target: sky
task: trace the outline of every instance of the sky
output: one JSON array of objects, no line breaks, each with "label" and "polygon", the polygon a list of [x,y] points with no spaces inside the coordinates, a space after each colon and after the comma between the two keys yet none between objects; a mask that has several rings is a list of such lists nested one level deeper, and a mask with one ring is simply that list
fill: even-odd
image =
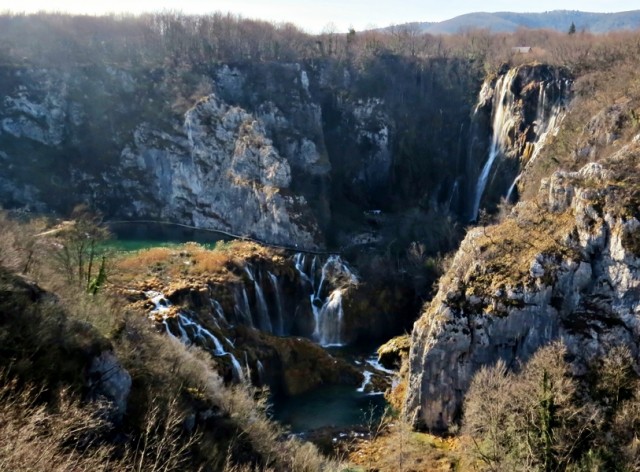
[{"label": "sky", "polygon": [[[217,12],[231,12],[247,18],[255,18],[276,22],[291,22],[311,33],[319,33],[325,30],[344,32],[350,27],[361,30],[373,27],[381,27],[409,22],[440,21],[466,13],[481,11],[493,12],[498,11],[539,12],[561,9],[597,12],[613,12],[640,9],[640,0],[538,0],[534,2],[514,2],[510,0],[427,0],[111,0],[104,2],[88,0],[14,0],[8,11],[21,12],[54,11],[94,14],[117,12],[139,13],[162,10],[175,10],[191,14]],[[0,0],[0,11],[6,10],[2,3],[9,0]],[[634,1],[639,4],[631,5]]]}]

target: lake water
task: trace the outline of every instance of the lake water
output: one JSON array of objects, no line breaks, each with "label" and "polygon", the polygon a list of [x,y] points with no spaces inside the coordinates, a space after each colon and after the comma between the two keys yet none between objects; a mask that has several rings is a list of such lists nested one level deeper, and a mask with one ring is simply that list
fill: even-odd
[{"label": "lake water", "polygon": [[294,397],[275,399],[273,410],[274,419],[288,426],[293,433],[299,433],[329,427],[344,429],[366,424],[370,421],[377,421],[382,415],[386,406],[386,402],[382,394],[367,394],[359,392],[355,387],[339,386],[328,386]]},{"label": "lake water", "polygon": [[156,247],[166,247],[191,242],[195,242],[212,247],[219,241],[227,242],[231,239],[211,231],[186,228],[180,226],[155,223],[107,223],[109,229],[114,238],[106,243],[106,247],[122,251],[132,251]]},{"label": "lake water", "polygon": [[[342,429],[364,425],[381,417],[387,404],[382,393],[370,394],[358,391],[357,387],[349,386],[325,386],[310,392],[293,397],[272,399],[272,410],[273,418],[290,428],[293,433],[298,433],[330,427]],[[197,230],[178,226],[153,223],[121,223],[108,225],[114,238],[106,243],[105,247],[119,251],[132,251],[156,247],[168,247],[192,241],[211,247],[220,241],[226,241],[230,239],[218,234],[204,230]],[[367,357],[374,350],[372,346],[330,348],[332,355],[341,357],[362,367]]]}]

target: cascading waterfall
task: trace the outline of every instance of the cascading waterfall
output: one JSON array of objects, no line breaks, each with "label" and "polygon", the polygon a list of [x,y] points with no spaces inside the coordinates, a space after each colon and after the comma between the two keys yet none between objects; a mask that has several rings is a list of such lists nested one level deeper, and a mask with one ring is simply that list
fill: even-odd
[{"label": "cascading waterfall", "polygon": [[221,305],[218,301],[213,298],[210,298],[210,303],[214,314],[215,312],[215,316],[212,316],[213,320],[217,327],[220,327],[221,323],[224,326],[228,327],[229,323],[226,317],[223,309]]},{"label": "cascading waterfall", "polygon": [[563,102],[564,89],[569,87],[570,82],[566,79],[562,84],[561,92],[550,107],[548,104],[548,90],[554,84],[544,82],[540,84],[539,95],[536,114],[535,128],[536,138],[533,144],[533,150],[529,159],[526,163],[524,169],[517,175],[509,189],[506,196],[506,200],[510,201],[517,185],[523,174],[536,160],[544,146],[549,136],[556,136],[559,130],[560,124],[565,116]]},{"label": "cascading waterfall", "polygon": [[302,253],[297,253],[294,257],[294,265],[297,271],[302,279],[306,280],[313,285],[311,280],[308,275],[304,272],[304,268],[306,257],[306,255]]},{"label": "cascading waterfall", "polygon": [[180,325],[185,333],[189,327],[192,331],[191,336],[187,335],[189,340],[201,340],[205,345],[207,340],[213,344],[213,354],[217,356],[223,355],[226,353],[220,342],[211,332],[183,314],[182,312],[177,315],[179,327]]},{"label": "cascading waterfall", "polygon": [[245,326],[254,327],[253,319],[249,302],[248,294],[243,284],[241,287],[236,287],[234,292],[235,302],[234,310],[238,321],[244,321]]},{"label": "cascading waterfall", "polygon": [[239,362],[235,356],[231,353],[227,353],[228,357],[229,356],[232,363],[234,379],[237,382],[243,382],[244,380],[244,374],[242,370],[242,368]]},{"label": "cascading waterfall", "polygon": [[322,307],[318,312],[317,323],[314,335],[320,344],[326,347],[343,345],[342,338],[342,325],[344,314],[342,304],[342,289],[337,289],[331,292],[331,293]]},{"label": "cascading waterfall", "polygon": [[[146,292],[147,298],[154,304],[149,316],[163,325],[167,334],[187,345],[195,344],[207,350],[215,357],[229,357],[234,379],[238,381],[245,379],[247,375],[235,355],[226,349],[237,351],[232,341],[222,335],[213,334],[233,327],[232,323],[259,329],[270,334],[282,335],[286,334],[284,299],[281,280],[272,272],[256,268],[248,264],[242,268],[246,275],[244,283],[235,285],[232,292],[235,302],[233,308],[236,317],[227,317],[221,304],[213,298],[213,290],[209,289],[210,309],[207,313],[197,314],[174,308],[161,292]],[[293,258],[294,265],[300,276],[301,288],[308,294],[314,317],[313,331],[306,331],[321,346],[335,346],[344,344],[343,328],[344,320],[343,297],[346,286],[358,284],[358,278],[338,255],[331,255],[325,259],[321,257],[296,254]],[[255,363],[260,375],[264,377],[264,366]],[[249,285],[253,285],[253,293],[248,289]]]},{"label": "cascading waterfall", "polygon": [[282,335],[284,334],[284,322],[282,301],[281,288],[277,277],[272,273],[268,271],[268,277],[271,282],[276,301],[277,321],[276,330],[275,334]]},{"label": "cascading waterfall", "polygon": [[[273,333],[273,330],[268,308],[261,284],[250,266],[246,265],[244,268],[250,279],[254,285],[254,290],[256,298],[256,304],[258,319],[258,326],[261,330],[269,333]],[[246,294],[246,289],[244,293]],[[248,299],[247,304],[248,306]]]},{"label": "cascading waterfall", "polygon": [[[197,344],[208,349],[211,354],[218,357],[229,356],[231,361],[234,380],[239,382],[244,380],[244,375],[241,366],[236,357],[232,353],[225,350],[222,344],[214,334],[203,326],[188,312],[180,311],[173,318],[176,327],[179,332],[179,338],[174,334],[170,327],[169,321],[172,317],[169,316],[170,308],[172,304],[161,292],[149,291],[144,293],[153,304],[154,308],[150,312],[149,317],[155,320],[158,316],[162,318],[162,324],[167,334],[171,337],[179,340],[184,344],[188,346],[193,344]],[[224,338],[227,343],[233,347],[233,345],[228,339]],[[221,317],[224,318],[224,312]]]},{"label": "cascading waterfall", "polygon": [[480,207],[482,196],[486,187],[489,175],[494,162],[496,158],[507,142],[509,132],[514,126],[513,118],[508,112],[513,107],[514,96],[510,89],[513,79],[517,73],[517,69],[510,69],[508,73],[499,78],[496,82],[492,113],[492,138],[488,158],[481,172],[476,186],[473,205],[472,209],[471,220],[477,219]]},{"label": "cascading waterfall", "polygon": [[[310,272],[305,272],[304,257],[296,255],[294,259],[297,269],[305,275],[300,277],[309,283],[310,295],[309,295],[314,318],[314,330],[311,337],[324,347],[343,345],[342,329],[344,314],[342,303],[343,289],[345,285],[356,285],[358,281],[355,275],[338,255],[330,255],[322,267],[318,270],[318,258],[314,257],[311,263]],[[323,298],[329,278],[340,281],[340,287],[332,290],[324,300]],[[319,271],[319,284],[314,285]]]}]

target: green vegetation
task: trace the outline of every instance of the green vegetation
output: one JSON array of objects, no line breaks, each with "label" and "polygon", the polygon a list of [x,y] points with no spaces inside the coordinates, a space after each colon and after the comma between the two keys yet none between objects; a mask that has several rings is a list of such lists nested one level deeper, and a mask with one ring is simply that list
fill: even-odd
[{"label": "green vegetation", "polygon": [[[201,96],[212,92],[207,76],[221,63],[258,65],[252,74],[261,75],[272,61],[325,64],[330,77],[322,98],[328,151],[356,152],[334,138],[343,124],[339,103],[381,95],[401,132],[393,143],[393,195],[378,191],[373,198],[356,186],[350,173],[362,163],[332,163],[339,171],[332,183],[335,211],[351,223],[362,220],[361,206],[383,203],[402,217],[386,220],[371,218],[372,227],[383,221],[397,231],[383,250],[362,255],[361,269],[378,296],[347,300],[364,313],[405,303],[407,316],[450,262],[443,256],[461,240],[463,229],[433,197],[441,183],[464,165],[459,141],[482,74],[498,72],[505,65],[541,61],[569,68],[575,76],[575,98],[559,132],[527,170],[521,182],[523,200],[503,222],[478,228],[439,286],[460,285],[462,291],[446,303],[464,303],[471,297],[491,297],[510,288],[534,283],[530,264],[540,256],[555,264],[584,257],[570,242],[576,219],[571,209],[553,214],[536,199],[540,181],[557,169],[576,170],[591,161],[601,161],[613,170],[606,201],[596,201],[626,219],[639,216],[638,149],[629,143],[640,131],[640,32],[629,32],[598,36],[580,32],[519,31],[512,35],[492,35],[481,29],[444,37],[422,34],[414,29],[310,36],[290,25],[276,25],[221,15],[196,17],[167,13],[143,16],[79,17],[60,15],[0,15],[0,79],[10,85],[15,70],[25,67],[85,70],[92,84],[122,71],[139,80],[122,96],[135,97],[143,118],[155,124],[162,113],[177,117]],[[182,280],[191,287],[211,281],[230,283],[242,276],[237,261],[259,260],[283,267],[283,254],[249,243],[219,243],[213,252],[198,244],[138,249],[134,254],[102,257],[107,233],[85,207],[75,209],[73,222],[53,229],[46,220],[20,223],[0,212],[0,468],[11,470],[339,470],[340,464],[319,454],[313,446],[290,438],[268,418],[264,394],[247,385],[227,386],[216,372],[216,360],[196,348],[187,348],[157,332],[142,313],[113,294],[121,287],[167,287]],[[640,392],[628,352],[617,348],[593,363],[583,378],[572,377],[562,346],[545,347],[515,373],[501,363],[479,372],[469,392],[459,440],[446,441],[410,431],[406,422],[386,423],[352,458],[365,470],[441,469],[573,471],[636,470],[640,465],[636,432],[640,424]],[[113,355],[132,380],[125,410],[119,413],[104,404],[86,377],[89,365],[105,351]],[[109,144],[100,140],[50,164],[62,174],[82,156],[101,155]],[[85,120],[93,133],[105,125],[102,115],[111,105],[106,93],[96,94],[95,115]],[[311,366],[292,375],[291,390],[298,391],[316,365],[282,343],[276,345]],[[392,362],[403,358],[402,373],[407,374],[407,335],[391,344]],[[37,166],[36,178],[53,180],[35,148],[25,151]],[[623,237],[624,246],[640,254],[638,231],[631,231]],[[401,405],[408,386],[406,375],[390,399],[395,406]],[[113,120],[114,135],[127,133],[129,122]],[[531,55],[514,55],[513,46],[532,45]],[[354,74],[348,90],[337,89],[347,72]],[[278,107],[286,107],[291,96],[280,93]],[[553,284],[554,270],[545,270],[545,283]],[[108,165],[108,159],[95,159],[97,170]],[[149,103],[164,97],[159,110]],[[80,89],[71,90],[74,99],[81,99]]]},{"label": "green vegetation", "polygon": [[564,346],[556,344],[541,349],[518,373],[509,372],[503,362],[482,370],[476,375],[466,398],[463,437],[467,444],[466,450],[470,455],[465,460],[477,470],[545,471],[620,471],[635,470],[638,464],[636,426],[640,420],[638,407],[639,381],[632,369],[633,358],[627,348],[616,346],[600,360],[593,363],[587,376],[578,379],[572,375]]},{"label": "green vegetation", "polygon": [[[155,471],[164,470],[289,470],[300,471],[339,470],[339,464],[321,456],[313,446],[285,436],[285,432],[267,417],[265,396],[248,385],[225,385],[210,355],[196,348],[188,348],[157,332],[143,314],[123,305],[121,300],[105,291],[90,294],[86,292],[87,259],[74,257],[73,264],[59,264],[59,254],[72,254],[63,245],[79,243],[66,235],[79,226],[67,225],[52,231],[43,223],[20,224],[3,214],[0,241],[3,247],[0,268],[0,364],[3,370],[0,376],[0,436],[0,469],[46,471],[81,470]],[[106,356],[113,355],[117,363],[110,367],[110,372],[126,370],[131,379],[130,392],[121,383],[124,405],[108,403],[114,390],[101,390],[100,383],[92,382],[89,373],[98,358]],[[224,257],[239,257],[239,249],[226,248]],[[110,278],[117,276],[118,265],[108,264]],[[79,260],[83,261],[84,271],[76,276]],[[19,269],[29,268],[28,274],[16,275]],[[254,251],[253,247],[242,246],[244,251]]]}]

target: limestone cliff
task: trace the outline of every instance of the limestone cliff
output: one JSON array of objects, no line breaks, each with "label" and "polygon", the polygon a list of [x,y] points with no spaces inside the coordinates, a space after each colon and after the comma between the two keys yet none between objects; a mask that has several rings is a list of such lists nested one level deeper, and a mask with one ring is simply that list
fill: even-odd
[{"label": "limestone cliff", "polygon": [[566,69],[542,64],[520,66],[502,70],[500,74],[487,77],[478,96],[478,101],[473,114],[473,127],[469,143],[468,174],[470,179],[468,193],[471,206],[469,216],[471,220],[476,220],[480,207],[491,209],[505,196],[508,200],[512,195],[520,173],[536,159],[549,136],[557,133],[571,95],[572,78]]},{"label": "limestone cliff", "polygon": [[[291,193],[291,172],[288,160],[281,156],[266,133],[264,121],[239,107],[229,105],[216,95],[210,94],[198,100],[181,115],[167,110],[165,91],[147,92],[144,98],[137,97],[143,80],[126,72],[108,68],[74,74],[62,73],[54,70],[16,71],[13,79],[19,83],[2,91],[5,95],[1,109],[0,141],[4,150],[5,171],[0,179],[4,204],[27,204],[41,210],[63,210],[74,202],[87,200],[114,216],[129,218],[154,218],[258,237],[273,243],[297,242],[307,248],[322,244],[322,237],[304,196]],[[87,82],[97,78],[102,80],[93,85],[92,96],[76,96],[88,86]],[[62,188],[73,189],[63,193]]]},{"label": "limestone cliff", "polygon": [[527,359],[540,347],[560,337],[567,345],[575,375],[583,374],[586,365],[615,345],[627,345],[636,359],[639,352],[640,268],[637,174],[640,145],[634,140],[599,163],[590,163],[577,172],[557,172],[543,182],[537,199],[518,204],[507,219],[499,225],[473,229],[468,233],[449,270],[440,283],[440,291],[414,326],[411,344],[409,390],[404,409],[414,425],[439,430],[447,429],[459,416],[463,398],[473,375],[481,366],[494,364],[501,358],[510,368]]},{"label": "limestone cliff", "polygon": [[[431,201],[433,209],[450,201],[451,184],[461,169],[449,166],[445,157],[461,151],[466,138],[471,105],[480,83],[476,69],[468,69],[462,60],[440,61],[411,61],[396,57],[379,59],[360,68],[333,60],[289,62],[242,61],[234,64],[192,64],[180,67],[67,64],[63,67],[28,65],[0,66],[0,204],[7,208],[26,207],[43,212],[66,213],[83,201],[113,219],[159,219],[257,237],[268,242],[311,248],[350,242],[352,233],[375,232],[363,212],[378,207],[391,212]],[[450,130],[446,122],[460,121],[462,128]],[[381,240],[376,233],[367,240]]]}]

